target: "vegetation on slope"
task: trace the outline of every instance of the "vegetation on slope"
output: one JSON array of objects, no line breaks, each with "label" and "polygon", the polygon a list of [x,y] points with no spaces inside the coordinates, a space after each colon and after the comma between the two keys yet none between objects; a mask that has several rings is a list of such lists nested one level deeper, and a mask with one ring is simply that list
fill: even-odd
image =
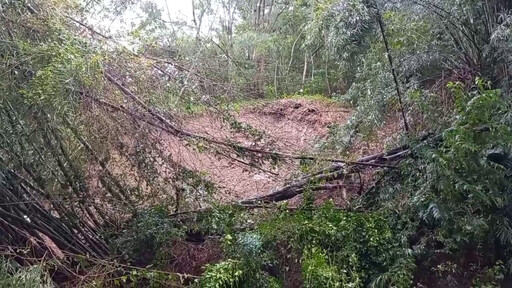
[{"label": "vegetation on slope", "polygon": [[[512,172],[512,106],[510,94],[511,17],[509,1],[447,0],[390,1],[352,0],[292,1],[192,0],[193,24],[170,20],[154,2],[122,1],[0,0],[0,254],[0,287],[52,286],[52,282],[63,286],[152,287],[487,287],[506,286],[512,270],[511,178]],[[295,155],[260,145],[263,132],[236,119],[227,103],[320,94],[353,109],[349,122],[333,125],[319,155]],[[222,202],[222,188],[203,171],[194,170],[179,160],[180,152],[161,149],[169,141],[177,147],[223,159],[267,174],[285,161],[298,161],[303,173],[275,191],[288,193],[279,199],[272,194],[230,203]],[[356,157],[346,154],[354,143],[377,131],[388,118],[398,118],[403,132],[394,150],[353,161]],[[184,114],[204,108],[219,114],[230,130],[252,140],[250,145],[233,138],[193,133],[180,119]],[[132,10],[141,12],[144,20],[123,31],[105,31],[103,24]],[[354,194],[348,204],[335,206],[331,201],[318,206],[317,195],[338,192]],[[96,17],[104,19],[95,28],[87,22]],[[300,195],[300,203],[280,203]]]}]

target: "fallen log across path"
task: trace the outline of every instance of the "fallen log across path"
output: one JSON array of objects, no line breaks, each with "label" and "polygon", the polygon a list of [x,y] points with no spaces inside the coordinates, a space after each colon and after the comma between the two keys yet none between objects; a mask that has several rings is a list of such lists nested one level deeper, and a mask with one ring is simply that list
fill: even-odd
[{"label": "fallen log across path", "polygon": [[[327,183],[341,179],[347,176],[361,172],[363,169],[380,168],[396,168],[396,163],[405,158],[410,154],[411,148],[409,143],[385,152],[362,157],[356,161],[349,163],[335,163],[326,168],[304,177],[269,194],[239,201],[238,204],[243,205],[255,205],[263,203],[274,203],[289,200],[303,193],[309,189],[311,191],[325,191],[333,188],[333,186],[342,187],[344,183],[332,185]],[[419,143],[431,138],[432,134],[426,134],[420,138]],[[347,183],[346,186],[352,186],[354,183]]]}]

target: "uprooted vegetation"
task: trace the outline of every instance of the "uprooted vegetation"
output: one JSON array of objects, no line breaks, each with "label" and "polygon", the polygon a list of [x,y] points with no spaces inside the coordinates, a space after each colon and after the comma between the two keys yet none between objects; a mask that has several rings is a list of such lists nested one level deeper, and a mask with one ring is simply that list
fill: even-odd
[{"label": "uprooted vegetation", "polygon": [[[127,33],[106,31],[89,23],[95,16],[113,20],[136,5],[111,1],[31,1],[9,0],[0,3],[0,287],[185,287],[493,287],[510,285],[512,266],[512,184],[512,106],[509,83],[511,18],[509,1],[356,1],[193,1],[194,33],[178,33],[191,27],[178,21],[167,21],[156,4],[145,2],[141,7],[146,19]],[[202,17],[209,17],[221,26],[202,32]]]}]

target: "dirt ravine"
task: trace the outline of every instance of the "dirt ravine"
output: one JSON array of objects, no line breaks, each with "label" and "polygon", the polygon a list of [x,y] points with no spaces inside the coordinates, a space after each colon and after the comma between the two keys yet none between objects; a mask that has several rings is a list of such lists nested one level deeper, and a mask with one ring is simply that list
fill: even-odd
[{"label": "dirt ravine", "polygon": [[[244,108],[237,113],[231,115],[240,123],[245,123],[257,130],[263,132],[263,138],[256,144],[255,139],[234,131],[218,112],[206,112],[186,118],[183,124],[185,129],[198,134],[221,140],[231,139],[243,145],[295,154],[310,154],[317,150],[316,145],[327,136],[330,124],[345,124],[351,112],[334,102],[305,99],[282,99],[275,101]],[[169,135],[162,134],[163,140],[163,148],[173,160],[190,169],[201,173],[220,188],[223,200],[230,201],[253,197],[269,193],[274,188],[280,187],[298,171],[298,164],[293,162],[275,167],[265,167],[272,170],[272,174],[248,166],[208,152],[200,152]]]}]

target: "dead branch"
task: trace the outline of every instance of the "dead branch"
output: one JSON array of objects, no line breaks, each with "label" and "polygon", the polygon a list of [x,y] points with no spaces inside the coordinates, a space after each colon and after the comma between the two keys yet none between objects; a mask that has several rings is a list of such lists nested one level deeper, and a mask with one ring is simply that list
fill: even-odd
[{"label": "dead branch", "polygon": [[[155,127],[162,129],[178,137],[200,140],[214,145],[226,147],[238,151],[270,156],[279,159],[307,160],[311,160],[323,162],[343,163],[349,165],[369,166],[383,168],[397,168],[391,165],[371,162],[351,161],[343,159],[327,158],[312,156],[304,156],[288,154],[255,148],[248,147],[235,143],[227,142],[208,137],[203,135],[195,134],[178,127],[166,118],[147,105],[129,90],[116,80],[109,74],[105,73],[105,77],[125,95],[136,103],[148,113],[156,119],[162,125],[155,125],[153,121],[144,121]],[[101,104],[105,105],[120,112],[133,116],[133,113],[128,112],[127,109],[107,102],[94,99],[96,101]],[[140,115],[136,117],[140,120]]]}]

